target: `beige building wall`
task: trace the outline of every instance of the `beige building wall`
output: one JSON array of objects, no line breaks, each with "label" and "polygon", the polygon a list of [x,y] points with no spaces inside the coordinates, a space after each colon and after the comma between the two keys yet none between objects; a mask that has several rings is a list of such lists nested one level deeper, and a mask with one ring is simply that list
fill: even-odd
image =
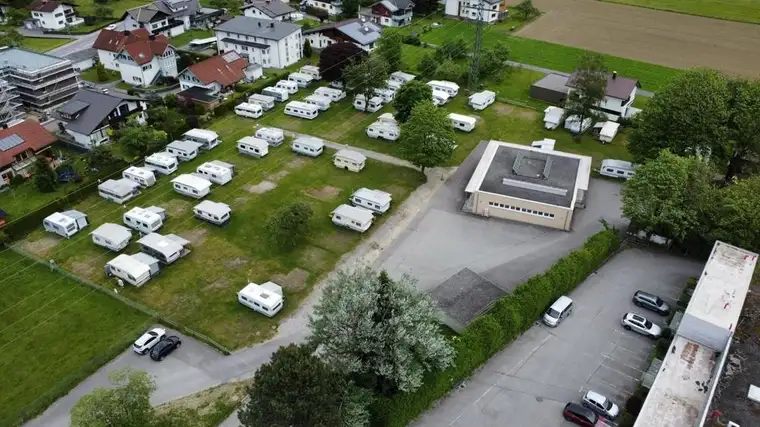
[{"label": "beige building wall", "polygon": [[[573,210],[556,206],[548,205],[487,192],[477,191],[473,194],[473,212],[479,215],[500,218],[569,231],[571,228]],[[514,208],[530,210],[536,213],[523,212],[515,210]],[[541,214],[553,215],[553,217],[544,215]],[[508,206],[514,209],[506,208]]]}]

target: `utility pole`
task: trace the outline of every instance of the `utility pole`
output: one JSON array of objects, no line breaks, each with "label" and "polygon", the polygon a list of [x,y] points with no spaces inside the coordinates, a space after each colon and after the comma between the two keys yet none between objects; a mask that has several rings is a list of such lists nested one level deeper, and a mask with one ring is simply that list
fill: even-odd
[{"label": "utility pole", "polygon": [[473,52],[468,84],[470,90],[474,92],[478,89],[479,78],[478,78],[480,62],[482,35],[484,23],[484,9],[482,3],[477,6],[476,29]]}]

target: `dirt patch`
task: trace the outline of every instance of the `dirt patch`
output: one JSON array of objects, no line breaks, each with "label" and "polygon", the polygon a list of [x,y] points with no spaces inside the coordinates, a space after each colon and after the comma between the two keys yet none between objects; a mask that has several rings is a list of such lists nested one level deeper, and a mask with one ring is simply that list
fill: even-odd
[{"label": "dirt patch", "polygon": [[277,182],[291,173],[287,170],[283,170],[276,173],[272,174],[267,177],[268,180],[275,182]]},{"label": "dirt patch", "polygon": [[230,284],[229,280],[225,278],[221,278],[217,280],[208,284],[202,289],[207,290],[227,289]]},{"label": "dirt patch", "polygon": [[339,195],[342,189],[335,187],[330,186],[326,186],[318,189],[309,189],[303,191],[309,196],[315,198],[319,200],[328,201],[333,199]]},{"label": "dirt patch", "polygon": [[539,113],[537,111],[529,109],[521,108],[517,107],[519,108],[515,108],[516,115],[518,118],[530,120],[535,120],[539,117]]},{"label": "dirt patch", "polygon": [[193,230],[181,233],[178,235],[191,242],[192,245],[196,247],[202,245],[205,241],[208,230],[204,228],[195,228]]},{"label": "dirt patch", "polygon": [[238,197],[233,200],[233,206],[241,206],[247,203],[250,199],[249,197],[243,196],[242,197]]},{"label": "dirt patch", "polygon": [[335,233],[332,233],[320,239],[317,243],[320,246],[334,252],[344,252],[352,246],[359,237],[358,235],[346,230],[341,229],[337,229]]},{"label": "dirt patch", "polygon": [[287,163],[286,168],[289,169],[297,169],[303,166],[307,163],[307,160],[303,157],[299,156]]},{"label": "dirt patch", "polygon": [[93,279],[98,268],[97,264],[96,259],[90,259],[84,260],[80,259],[76,259],[66,264],[72,272],[78,276],[89,279]]},{"label": "dirt patch", "polygon": [[247,185],[243,187],[247,192],[255,194],[262,194],[272,190],[277,187],[277,184],[273,182],[265,180],[258,183],[254,185]]},{"label": "dirt patch", "polygon": [[224,265],[226,269],[238,269],[245,266],[249,263],[249,259],[244,257],[237,257],[232,259],[225,262]]},{"label": "dirt patch", "polygon": [[192,206],[190,202],[183,200],[175,199],[161,205],[160,207],[164,208],[169,216],[179,216],[189,212]]},{"label": "dirt patch", "polygon": [[209,414],[217,409],[217,404],[234,406],[241,402],[245,395],[247,387],[252,383],[252,380],[223,384],[219,386],[207,389],[197,393],[160,405],[156,409],[159,414],[164,414],[171,410],[179,410],[184,412],[191,411],[197,411],[197,415],[203,416]]},{"label": "dirt patch", "polygon": [[288,291],[293,292],[298,292],[304,289],[306,285],[306,282],[310,274],[309,272],[300,268],[295,268],[286,275],[281,274],[273,276],[272,281],[278,284]]},{"label": "dirt patch", "polygon": [[493,104],[493,109],[496,113],[498,116],[512,115],[514,108],[513,106],[499,102]]},{"label": "dirt patch", "polygon": [[33,254],[40,256],[46,256],[61,240],[53,236],[46,235],[35,241],[29,241],[25,240],[21,245],[22,249]]},{"label": "dirt patch", "polygon": [[324,269],[326,263],[329,256],[329,252],[324,249],[314,246],[310,246],[305,249],[302,255],[299,264],[306,266],[313,270],[320,270]]}]

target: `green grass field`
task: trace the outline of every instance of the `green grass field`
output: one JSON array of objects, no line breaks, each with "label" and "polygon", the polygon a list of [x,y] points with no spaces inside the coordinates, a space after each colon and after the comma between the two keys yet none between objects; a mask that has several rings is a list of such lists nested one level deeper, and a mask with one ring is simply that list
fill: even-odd
[{"label": "green grass field", "polygon": [[604,1],[662,10],[707,17],[758,24],[760,21],[760,2],[756,0],[601,0]]},{"label": "green grass field", "polygon": [[[87,81],[95,83],[105,83],[99,81],[98,78],[96,69],[94,67],[86,70],[80,73],[80,78]],[[108,77],[105,82],[110,82],[121,79],[121,74],[111,70],[106,70],[106,74]]]},{"label": "green grass field", "polygon": [[4,373],[0,378],[0,388],[5,391],[0,394],[0,425],[7,426],[15,425],[19,419],[35,415],[126,347],[150,324],[152,320],[115,299],[104,295],[7,250],[0,253],[0,370]]},{"label": "green grass field", "polygon": [[180,48],[186,45],[191,41],[195,39],[200,39],[209,38],[214,36],[214,32],[212,30],[192,29],[186,31],[178,36],[174,37],[170,39],[172,45],[176,48]]},{"label": "green grass field", "polygon": [[74,39],[62,38],[48,38],[28,37],[24,37],[21,41],[21,47],[30,50],[38,52],[46,52],[48,51],[66,44],[72,41]]},{"label": "green grass field", "polygon": [[[150,3],[142,0],[119,0],[117,1],[109,2],[108,7],[112,8],[113,12],[112,17],[119,18],[124,14],[126,10]],[[95,6],[98,4],[93,0],[73,0],[72,3],[76,4],[76,8],[78,16],[94,15]]]}]

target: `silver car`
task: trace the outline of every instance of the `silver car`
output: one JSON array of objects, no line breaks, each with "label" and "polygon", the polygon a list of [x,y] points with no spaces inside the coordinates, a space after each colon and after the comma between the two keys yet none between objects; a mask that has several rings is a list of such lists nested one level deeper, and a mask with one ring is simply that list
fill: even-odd
[{"label": "silver car", "polygon": [[607,418],[613,421],[618,416],[620,411],[617,405],[604,396],[593,391],[589,390],[582,398],[582,405],[602,416]]},{"label": "silver car", "polygon": [[645,318],[645,317],[635,313],[628,313],[622,318],[621,323],[625,330],[631,330],[654,339],[659,338],[662,333],[662,329]]}]

